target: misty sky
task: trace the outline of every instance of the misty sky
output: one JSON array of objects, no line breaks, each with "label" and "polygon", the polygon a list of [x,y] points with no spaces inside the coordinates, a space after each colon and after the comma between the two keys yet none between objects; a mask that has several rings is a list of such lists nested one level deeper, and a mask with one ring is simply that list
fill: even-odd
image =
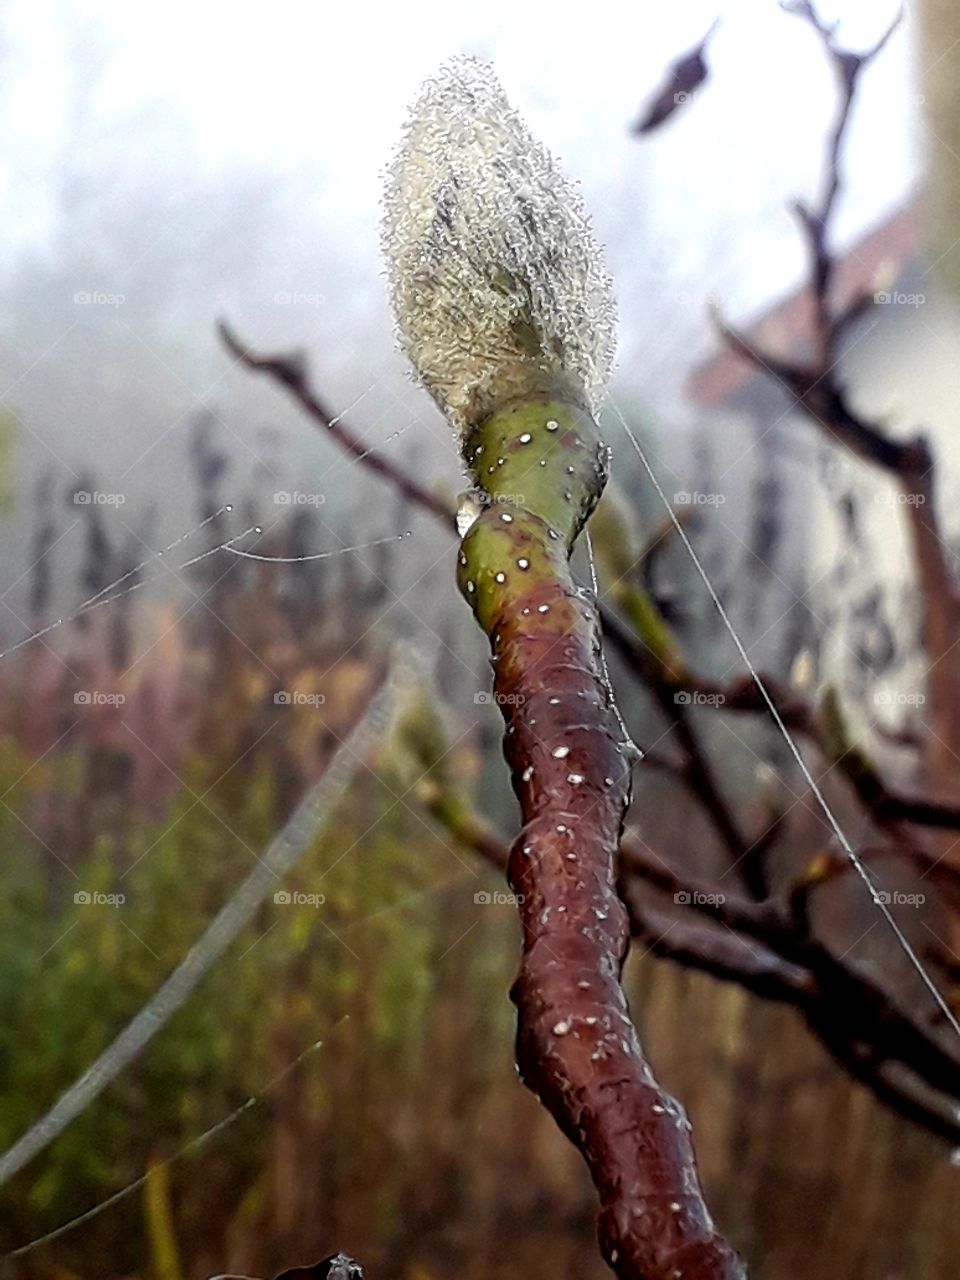
[{"label": "misty sky", "polygon": [[[799,261],[794,230],[780,211],[786,198],[812,189],[831,100],[829,73],[810,33],[770,0],[690,0],[681,6],[601,2],[582,6],[420,3],[398,5],[278,3],[263,7],[209,0],[174,0],[155,8],[108,0],[74,3],[51,0],[7,0],[3,51],[6,90],[0,147],[5,258],[26,246],[58,250],[56,182],[64,158],[75,164],[87,147],[116,155],[127,149],[134,168],[153,143],[163,149],[159,164],[169,169],[245,167],[276,183],[290,176],[299,190],[323,192],[310,209],[316,237],[355,263],[357,288],[375,293],[377,203],[382,168],[417,84],[452,52],[472,52],[491,58],[511,98],[584,187],[619,282],[625,325],[642,324],[643,298],[630,295],[631,263],[652,258],[663,274],[685,277],[702,293],[718,288],[742,306],[758,303],[789,280]],[[910,32],[903,32],[865,80],[851,148],[850,193],[842,229],[851,232],[897,201],[917,172],[916,112],[907,108]],[[712,84],[686,116],[642,147],[627,137],[626,125],[671,56],[697,39],[719,11],[725,19],[713,45]],[[843,36],[854,46],[874,39],[894,8],[871,0],[849,0],[823,7],[844,17]],[[75,104],[88,79],[92,92],[78,121]]]},{"label": "misty sky", "polygon": [[[830,72],[813,34],[771,0],[691,0],[679,6],[601,2],[584,6],[425,3],[400,5],[276,3],[266,6],[195,0],[148,7],[111,0],[7,0],[0,22],[0,174],[3,400],[18,419],[22,474],[42,461],[71,483],[87,462],[139,512],[159,494],[178,528],[187,429],[198,408],[214,412],[236,460],[280,482],[285,470],[322,472],[324,446],[274,390],[236,371],[215,341],[214,321],[225,314],[259,347],[303,347],[332,406],[363,400],[351,417],[373,443],[399,429],[430,454],[430,468],[455,479],[458,465],[450,436],[394,351],[378,247],[380,177],[420,83],[446,56],[463,51],[491,58],[511,100],[582,186],[614,278],[621,316],[620,360],[612,391],[620,404],[682,426],[686,412],[678,388],[690,361],[711,348],[705,304],[713,296],[742,319],[794,284],[804,266],[800,241],[784,204],[815,189],[834,95]],[[922,149],[908,27],[897,35],[862,82],[838,230],[848,239],[898,205],[918,176]],[[673,56],[695,43],[720,11],[724,20],[712,46],[710,83],[684,114],[643,145],[628,135],[629,123]],[[847,0],[842,35],[854,47],[875,41],[894,9],[875,0]],[[122,296],[122,306],[77,306],[77,291]],[[280,438],[275,453],[263,441],[264,423]],[[295,291],[300,305],[277,302]]]}]

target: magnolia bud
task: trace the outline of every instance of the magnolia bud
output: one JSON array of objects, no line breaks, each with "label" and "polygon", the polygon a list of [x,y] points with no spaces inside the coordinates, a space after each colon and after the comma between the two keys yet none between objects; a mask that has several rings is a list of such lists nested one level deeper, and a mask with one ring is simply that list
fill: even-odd
[{"label": "magnolia bud", "polygon": [[419,377],[453,425],[462,433],[509,401],[543,395],[565,400],[594,412],[612,365],[615,341],[615,309],[603,261],[579,194],[509,105],[489,66],[473,58],[458,58],[445,65],[422,89],[391,167],[385,196],[382,238],[400,343]]}]

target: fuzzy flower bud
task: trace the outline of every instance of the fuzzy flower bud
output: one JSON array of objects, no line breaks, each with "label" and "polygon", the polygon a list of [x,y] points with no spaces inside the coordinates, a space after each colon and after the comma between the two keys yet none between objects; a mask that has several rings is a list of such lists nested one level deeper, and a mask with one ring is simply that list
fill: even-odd
[{"label": "fuzzy flower bud", "polygon": [[615,308],[602,257],[579,194],[510,106],[490,67],[474,58],[456,58],[424,85],[389,173],[381,232],[400,344],[441,410],[461,433],[510,400],[545,395],[565,399],[595,411],[612,365],[615,342]]}]

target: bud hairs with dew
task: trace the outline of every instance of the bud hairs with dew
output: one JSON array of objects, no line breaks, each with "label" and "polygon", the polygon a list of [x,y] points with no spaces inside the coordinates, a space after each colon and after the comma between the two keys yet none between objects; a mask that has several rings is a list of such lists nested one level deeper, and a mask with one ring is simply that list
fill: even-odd
[{"label": "bud hairs with dew", "polygon": [[421,380],[450,422],[461,434],[507,401],[533,395],[551,395],[595,412],[613,363],[616,314],[609,280],[580,195],[508,102],[489,65],[473,58],[455,57],[423,86],[390,169],[384,200],[382,240],[400,344]]}]

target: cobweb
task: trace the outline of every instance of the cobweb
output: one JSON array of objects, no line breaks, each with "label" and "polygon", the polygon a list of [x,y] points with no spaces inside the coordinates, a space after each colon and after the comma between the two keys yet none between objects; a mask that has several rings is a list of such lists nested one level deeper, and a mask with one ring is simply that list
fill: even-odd
[{"label": "cobweb", "polygon": [[[392,673],[318,781],[248,874],[160,987],[95,1060],[9,1149],[0,1154],[0,1186],[9,1180],[91,1104],[170,1019],[224,953],[262,901],[302,855],[396,709],[399,687],[409,685],[411,669],[420,667],[410,654],[398,649]],[[57,630],[154,583],[171,578],[212,557],[225,554],[277,565],[315,561],[353,554],[388,543],[407,541],[412,535],[410,530],[297,556],[269,555],[253,550],[265,529],[255,524],[192,555],[187,547],[206,529],[234,511],[234,503],[227,503],[79,603],[68,613],[51,620],[0,652],[0,661]],[[319,1040],[308,1047],[256,1095],[182,1146],[165,1164],[171,1164],[192,1153],[252,1108],[297,1066],[323,1046]],[[0,1258],[16,1258],[86,1223],[142,1186],[150,1174],[144,1173],[88,1210]],[[380,451],[404,434],[401,427],[376,446]],[[382,913],[376,911],[353,922],[355,928]],[[413,897],[442,890],[442,884],[430,886]],[[346,463],[347,469],[360,465],[363,455]],[[389,910],[403,909],[404,901]]]},{"label": "cobweb", "polygon": [[[455,426],[462,430],[517,392],[531,393],[531,374],[543,373],[584,392],[596,414],[612,365],[616,319],[607,277],[581,200],[508,103],[490,67],[474,58],[455,58],[422,88],[386,186],[383,236],[397,324],[402,342],[419,376]],[[616,414],[728,634],[839,845],[953,1033],[960,1039],[960,1023],[878,892],[871,875],[840,824],[773,701],[711,579],[658,480],[649,459],[621,413]]]},{"label": "cobweb", "polygon": [[[490,69],[477,60],[459,58],[448,64],[424,87],[389,175],[382,233],[400,340],[426,388],[461,432],[484,407],[507,395],[517,369],[529,388],[531,376],[568,387],[596,412],[614,359],[615,312],[609,282],[580,197],[509,105]],[[223,949],[225,912],[234,923],[249,909],[255,872],[237,904],[228,903],[169,980],[81,1079],[0,1161],[0,1180],[14,1172],[88,1103],[91,1085],[102,1085],[104,1064],[116,1075],[149,1028],[157,1029],[157,1007],[164,1013],[172,993],[184,1000],[196,984],[177,985],[201,948],[208,969]],[[710,579],[657,480],[649,460],[619,410],[616,414],[726,627],[837,840],[953,1031],[960,1037],[960,1025],[874,887],[869,873],[839,824],[776,709]],[[237,1118],[321,1045],[316,1041],[266,1086],[263,1091],[181,1148],[168,1163],[192,1151]],[[142,1176],[81,1216],[6,1256],[16,1256],[83,1223],[144,1183]],[[180,565],[183,569],[216,552],[272,560],[238,544],[261,532],[253,526]],[[124,584],[135,569],[80,605],[72,618],[145,584]],[[356,552],[378,541],[285,560],[303,560]],[[70,620],[60,618],[8,649],[0,658]],[[204,523],[163,550],[169,552],[202,527]]]},{"label": "cobweb", "polygon": [[[411,529],[389,534],[366,541],[290,556],[262,553],[255,550],[257,542],[266,532],[262,524],[251,525],[216,544],[171,564],[171,553],[186,554],[186,546],[208,527],[234,512],[236,504],[228,502],[162,547],[150,552],[140,561],[65,613],[38,627],[0,650],[0,662],[36,641],[79,620],[89,613],[114,603],[124,597],[160,581],[170,581],[171,573],[177,575],[214,556],[229,555],[259,562],[282,564],[307,563],[361,553],[389,543],[402,542],[412,537]],[[403,428],[391,433],[384,443],[370,446],[366,452],[345,464],[347,471],[360,465],[367,453],[384,448],[403,434]]]}]

